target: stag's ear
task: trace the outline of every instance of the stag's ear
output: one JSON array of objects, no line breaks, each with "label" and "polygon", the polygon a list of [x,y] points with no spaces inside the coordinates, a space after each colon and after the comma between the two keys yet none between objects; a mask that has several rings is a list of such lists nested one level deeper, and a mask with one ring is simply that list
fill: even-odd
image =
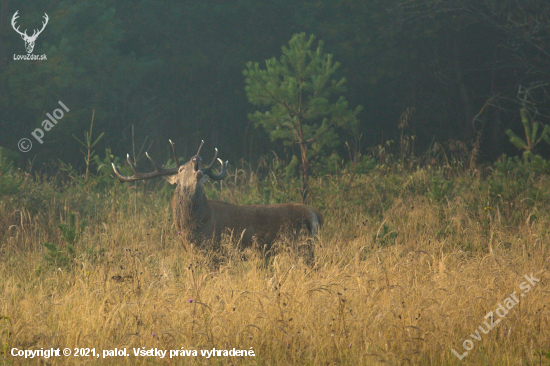
[{"label": "stag's ear", "polygon": [[178,175],[169,175],[171,176],[166,176],[164,177],[169,183],[173,185],[177,184],[177,179]]},{"label": "stag's ear", "polygon": [[208,182],[209,178],[209,176],[205,174],[199,181],[201,182],[199,183],[206,184]]}]

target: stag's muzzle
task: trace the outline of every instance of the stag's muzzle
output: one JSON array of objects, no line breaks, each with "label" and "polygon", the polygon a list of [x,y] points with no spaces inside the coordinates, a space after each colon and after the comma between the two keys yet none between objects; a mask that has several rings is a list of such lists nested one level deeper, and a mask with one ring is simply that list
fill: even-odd
[{"label": "stag's muzzle", "polygon": [[192,162],[193,160],[194,168],[194,174],[196,178],[196,179],[200,179],[203,177],[203,173],[200,168],[200,163],[202,162],[202,158],[201,157],[197,155],[198,156],[193,157]]}]

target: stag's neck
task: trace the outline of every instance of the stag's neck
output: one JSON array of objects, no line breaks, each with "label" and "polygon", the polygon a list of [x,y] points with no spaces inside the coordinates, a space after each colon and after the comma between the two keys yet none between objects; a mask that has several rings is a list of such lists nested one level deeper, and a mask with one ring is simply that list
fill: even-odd
[{"label": "stag's neck", "polygon": [[208,204],[207,198],[204,192],[204,187],[200,183],[195,186],[191,188],[187,187],[179,186],[176,193],[182,202],[181,205],[188,211],[193,214],[192,217],[200,217],[206,214],[206,208]]},{"label": "stag's neck", "polygon": [[202,184],[198,183],[196,186],[192,187],[177,186],[174,198],[174,218],[179,231],[183,234],[190,235],[190,238],[196,238],[200,233],[203,226],[209,221],[212,214]]}]

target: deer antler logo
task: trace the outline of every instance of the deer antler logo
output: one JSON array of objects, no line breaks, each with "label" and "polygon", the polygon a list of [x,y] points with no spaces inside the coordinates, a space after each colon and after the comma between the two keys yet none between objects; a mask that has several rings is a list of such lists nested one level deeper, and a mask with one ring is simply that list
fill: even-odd
[{"label": "deer antler logo", "polygon": [[11,23],[14,30],[19,34],[20,34],[25,43],[25,47],[28,54],[32,53],[34,48],[36,39],[41,33],[44,29],[48,23],[49,18],[47,14],[44,15],[45,22],[42,23],[43,25],[41,30],[34,30],[32,36],[28,36],[26,32],[27,30],[23,32],[19,31],[19,27],[16,28],[16,20],[19,16],[18,15],[18,10],[12,17]]}]

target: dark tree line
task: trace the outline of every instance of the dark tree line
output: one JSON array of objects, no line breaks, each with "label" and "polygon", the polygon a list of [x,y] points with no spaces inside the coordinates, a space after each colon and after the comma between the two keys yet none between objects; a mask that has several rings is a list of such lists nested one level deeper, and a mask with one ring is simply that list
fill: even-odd
[{"label": "dark tree line", "polygon": [[[345,97],[351,106],[362,105],[355,134],[362,134],[362,149],[400,137],[399,118],[408,110],[407,134],[415,135],[416,151],[427,150],[434,141],[459,140],[472,147],[476,142],[481,146],[481,159],[492,160],[504,152],[516,152],[504,131],[509,128],[521,134],[520,108],[526,107],[533,118],[548,124],[548,88],[550,64],[550,5],[545,0],[419,0],[251,1],[216,1],[194,2],[168,0],[118,2],[113,0],[73,1],[44,0],[40,2],[0,0],[0,146],[17,151],[17,142],[37,128],[60,100],[72,110],[46,136],[43,145],[35,144],[32,151],[22,155],[22,161],[33,160],[35,167],[58,159],[84,170],[84,162],[73,134],[80,137],[89,127],[93,109],[95,113],[94,131],[106,133],[95,151],[103,156],[103,148],[111,148],[114,154],[122,156],[131,149],[133,139],[138,153],[143,147],[166,161],[170,156],[169,138],[176,143],[179,155],[191,156],[203,138],[210,147],[218,147],[224,159],[256,161],[259,156],[273,150],[280,154],[300,154],[295,147],[285,147],[281,141],[271,141],[266,132],[250,123],[248,115],[256,109],[247,99],[243,72],[248,62],[260,62],[281,55],[281,49],[295,33],[314,34],[341,65],[334,77],[348,79]],[[37,40],[34,54],[47,54],[47,61],[13,61],[13,54],[25,54],[23,41],[11,26],[11,18],[17,9],[22,30],[40,27],[44,12],[49,15],[49,23]],[[356,136],[340,133],[341,144],[333,148],[343,157],[347,155],[343,142],[356,140]]]}]

